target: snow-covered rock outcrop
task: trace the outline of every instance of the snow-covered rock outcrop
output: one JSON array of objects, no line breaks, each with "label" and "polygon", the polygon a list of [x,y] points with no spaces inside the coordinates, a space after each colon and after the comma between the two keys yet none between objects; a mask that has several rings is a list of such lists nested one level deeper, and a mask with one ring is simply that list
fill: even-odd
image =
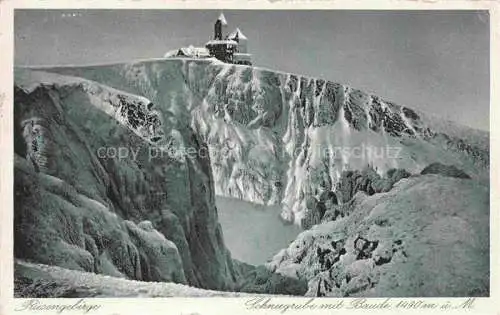
[{"label": "snow-covered rock outcrop", "polygon": [[439,119],[393,103],[344,85],[308,77],[245,66],[224,64],[209,60],[169,59],[122,64],[86,67],[49,68],[44,70],[87,78],[147,98],[173,113],[173,119],[189,123],[202,140],[208,144],[216,194],[264,204],[284,204],[283,218],[299,224],[304,214],[305,202],[310,197],[334,190],[343,170],[360,170],[369,165],[382,174],[392,168],[400,168],[415,173],[434,162],[455,165],[477,179],[488,180],[489,164],[488,134]]},{"label": "snow-covered rock outcrop", "polygon": [[400,180],[390,192],[368,195],[360,190],[350,202],[343,205],[350,208],[347,215],[334,219],[326,214],[322,222],[301,233],[289,247],[279,252],[267,266],[271,271],[309,281],[307,296],[362,297],[412,296],[488,296],[489,290],[489,187],[474,180],[431,174],[413,176]]}]

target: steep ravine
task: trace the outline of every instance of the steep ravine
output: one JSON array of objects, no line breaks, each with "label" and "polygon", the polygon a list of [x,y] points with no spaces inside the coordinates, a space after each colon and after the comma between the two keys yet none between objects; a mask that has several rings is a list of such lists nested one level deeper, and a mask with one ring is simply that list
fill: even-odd
[{"label": "steep ravine", "polygon": [[[115,277],[148,282],[173,282],[213,290],[282,294],[304,294],[308,286],[304,281],[273,274],[264,267],[257,267],[233,260],[226,247],[215,204],[214,187],[209,155],[188,153],[208,152],[201,138],[182,120],[178,119],[161,104],[155,105],[147,98],[112,88],[94,81],[42,72],[18,69],[16,73],[14,126],[15,154],[14,176],[15,204],[15,258],[19,260],[16,271],[16,292],[55,296],[58,289],[70,285],[65,278],[57,278],[61,273],[69,276],[73,272],[90,272]],[[25,262],[63,267],[62,271],[54,270],[54,282],[45,283],[36,276],[43,266],[24,268]],[[181,291],[183,295],[197,295],[196,290]],[[106,281],[104,276],[93,280]],[[45,292],[53,286],[54,292]]]}]

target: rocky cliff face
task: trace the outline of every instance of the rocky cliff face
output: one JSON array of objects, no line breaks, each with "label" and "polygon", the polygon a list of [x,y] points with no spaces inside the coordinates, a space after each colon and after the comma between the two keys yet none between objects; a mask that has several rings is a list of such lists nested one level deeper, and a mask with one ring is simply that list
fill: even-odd
[{"label": "rocky cliff face", "polygon": [[319,79],[243,66],[223,64],[207,60],[156,60],[136,63],[76,68],[52,68],[48,71],[88,78],[131,93],[144,96],[174,113],[175,119],[189,123],[202,140],[208,144],[216,194],[240,198],[252,202],[267,204],[284,204],[283,218],[299,224],[303,218],[307,198],[334,191],[343,171],[361,170],[369,165],[381,175],[391,168],[400,168],[415,173],[434,162],[457,165],[461,169],[481,180],[487,180],[489,159],[489,134],[457,125],[392,103],[347,86]]},{"label": "rocky cliff face", "polygon": [[230,256],[224,245],[214,201],[213,180],[208,156],[177,154],[158,154],[170,148],[189,147],[195,150],[203,149],[202,140],[187,125],[177,121],[164,107],[154,105],[146,98],[118,90],[88,80],[20,69],[16,72],[14,129],[15,149],[15,257],[39,263],[145,281],[168,281],[215,289],[231,289],[236,277]]}]

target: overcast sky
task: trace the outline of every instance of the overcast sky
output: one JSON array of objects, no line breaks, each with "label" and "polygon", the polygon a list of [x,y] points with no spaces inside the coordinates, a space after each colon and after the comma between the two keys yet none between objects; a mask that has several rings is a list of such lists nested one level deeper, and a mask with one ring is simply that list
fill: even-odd
[{"label": "overcast sky", "polygon": [[[332,81],[346,84],[380,96],[396,103],[436,114],[479,129],[489,130],[489,17],[486,11],[256,11],[242,11],[224,10],[230,30],[238,26],[249,39],[249,52],[253,53],[253,61],[255,65],[278,70],[324,78]],[[213,23],[221,11],[203,10],[92,10],[65,11],[44,10],[17,10],[15,16],[15,65],[55,65],[101,63],[160,57],[168,50],[189,45],[203,45],[213,34]]]}]

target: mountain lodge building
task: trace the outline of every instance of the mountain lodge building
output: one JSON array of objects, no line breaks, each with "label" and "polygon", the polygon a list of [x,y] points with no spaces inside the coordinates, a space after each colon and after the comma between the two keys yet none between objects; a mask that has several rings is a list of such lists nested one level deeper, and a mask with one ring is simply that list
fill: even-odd
[{"label": "mountain lodge building", "polygon": [[222,12],[214,24],[214,38],[206,43],[206,47],[209,51],[210,55],[224,62],[230,63],[251,65],[251,55],[247,52],[248,42],[247,37],[243,34],[239,28],[237,28],[231,33],[226,35],[225,36],[228,24],[225,17]]},{"label": "mountain lodge building", "polygon": [[173,57],[202,58],[216,57],[215,58],[223,62],[228,63],[251,65],[251,54],[248,53],[248,39],[238,27],[231,33],[227,34],[228,23],[222,12],[214,24],[214,32],[213,39],[209,40],[204,47],[195,47],[191,46],[182,48],[165,53],[166,58]]}]

